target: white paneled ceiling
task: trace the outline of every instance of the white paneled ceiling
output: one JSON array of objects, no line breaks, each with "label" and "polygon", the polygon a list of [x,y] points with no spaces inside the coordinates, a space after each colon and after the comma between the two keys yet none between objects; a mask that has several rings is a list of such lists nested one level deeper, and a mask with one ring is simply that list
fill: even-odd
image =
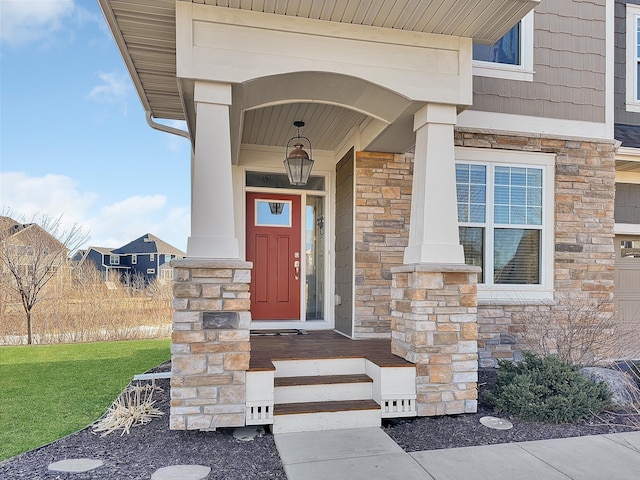
[{"label": "white paneled ceiling", "polygon": [[301,128],[300,133],[312,140],[312,145],[314,149],[333,151],[336,147],[336,142],[344,138],[345,134],[355,125],[362,125],[369,119],[366,115],[343,108],[325,104],[313,103],[294,103],[252,110],[245,112],[244,121],[245,127],[243,131],[242,143],[247,144],[259,145],[282,146],[286,144],[287,140],[296,134],[297,130],[293,123],[297,120],[305,121],[305,126]]},{"label": "white paneled ceiling", "polygon": [[[476,41],[491,42],[496,40],[537,4],[538,0],[262,0],[193,0],[194,3],[329,21],[412,31],[469,37]],[[186,116],[181,92],[176,77],[176,51],[175,0],[98,0],[135,85],[145,110],[155,118],[186,120]],[[271,106],[260,110],[250,110],[243,113],[242,143],[279,146],[295,133],[293,120],[303,120],[308,124],[302,133],[314,140],[314,148],[332,150],[356,126],[362,126],[368,119],[362,114],[331,105],[300,103],[299,104]]]}]

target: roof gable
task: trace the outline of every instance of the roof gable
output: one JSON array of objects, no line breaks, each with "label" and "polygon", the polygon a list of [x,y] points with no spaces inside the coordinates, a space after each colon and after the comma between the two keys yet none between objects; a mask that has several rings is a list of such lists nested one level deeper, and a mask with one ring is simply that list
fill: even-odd
[{"label": "roof gable", "polygon": [[133,254],[148,254],[153,253],[169,255],[186,256],[185,253],[151,234],[148,233],[128,243],[123,246],[113,250],[113,253],[122,255]]}]

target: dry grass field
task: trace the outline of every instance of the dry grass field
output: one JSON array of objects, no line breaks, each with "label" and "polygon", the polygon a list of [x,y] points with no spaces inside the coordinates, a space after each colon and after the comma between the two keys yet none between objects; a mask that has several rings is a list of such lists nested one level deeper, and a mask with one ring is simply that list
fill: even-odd
[{"label": "dry grass field", "polygon": [[[45,287],[33,311],[33,343],[42,344],[124,340],[150,338],[165,338],[170,336],[172,308],[171,282],[164,283],[156,282],[147,285],[139,281],[132,282],[132,286],[127,286],[118,281],[105,282],[103,274],[93,270],[73,271],[59,272]],[[0,345],[16,345],[25,344],[27,331],[25,316],[19,297],[0,284]]]}]

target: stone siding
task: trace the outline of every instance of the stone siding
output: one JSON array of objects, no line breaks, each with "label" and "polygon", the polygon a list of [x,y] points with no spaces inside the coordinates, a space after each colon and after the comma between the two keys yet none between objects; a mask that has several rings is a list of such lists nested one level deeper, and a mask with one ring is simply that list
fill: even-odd
[{"label": "stone siding", "polygon": [[356,338],[389,338],[391,329],[391,268],[398,266],[403,264],[404,249],[408,244],[412,181],[412,156],[395,154],[363,152],[358,152],[356,159],[356,170],[355,270],[355,303],[354,329]]},{"label": "stone siding", "polygon": [[391,349],[394,354],[416,364],[417,414],[421,416],[468,413],[477,412],[478,352],[477,348],[478,326],[476,322],[477,310],[476,296],[477,290],[476,280],[481,268],[463,265],[415,264],[393,268],[392,304],[393,315]]},{"label": "stone siding", "polygon": [[246,375],[250,358],[250,324],[251,320],[249,286],[251,275],[251,263],[229,260],[184,259],[171,261],[174,271],[173,325],[171,350],[172,362],[170,430],[214,430],[219,427],[245,426]]},{"label": "stone siding", "polygon": [[615,182],[615,156],[613,142],[596,142],[583,139],[566,139],[555,137],[512,135],[502,135],[481,131],[458,128],[455,135],[455,146],[551,153],[556,155],[555,181],[555,233],[554,286],[556,301],[549,304],[530,305],[480,304],[478,311],[480,363],[481,368],[495,366],[498,360],[518,358],[518,341],[526,330],[528,322],[535,321],[536,316],[566,315],[569,302],[582,301],[586,304],[591,302],[603,305],[604,315],[611,315],[613,310],[614,270],[615,254],[613,241]]}]

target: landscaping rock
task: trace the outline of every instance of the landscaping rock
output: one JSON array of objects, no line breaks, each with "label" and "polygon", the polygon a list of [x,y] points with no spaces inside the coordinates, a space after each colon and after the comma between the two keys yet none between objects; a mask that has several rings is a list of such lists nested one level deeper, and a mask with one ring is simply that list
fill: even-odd
[{"label": "landscaping rock", "polygon": [[632,406],[640,400],[640,392],[634,380],[630,375],[618,370],[599,367],[584,367],[579,370],[582,375],[589,380],[595,382],[604,382],[612,393],[612,403],[614,406],[627,408]]}]

